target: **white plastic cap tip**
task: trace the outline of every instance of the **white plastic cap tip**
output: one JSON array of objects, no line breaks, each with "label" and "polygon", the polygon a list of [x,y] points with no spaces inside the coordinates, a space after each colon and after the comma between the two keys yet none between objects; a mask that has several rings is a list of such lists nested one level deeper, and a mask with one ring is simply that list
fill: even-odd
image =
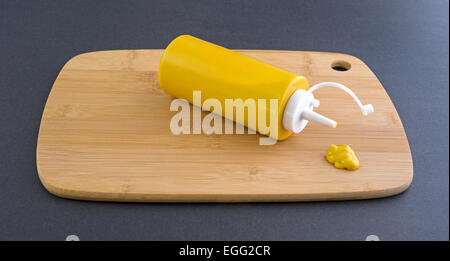
[{"label": "white plastic cap tip", "polygon": [[305,109],[302,114],[302,116],[304,119],[314,121],[334,128],[337,124],[336,121],[330,119],[314,111],[309,109]]},{"label": "white plastic cap tip", "polygon": [[374,108],[372,104],[367,104],[363,106],[361,110],[362,110],[363,115],[365,115],[365,116],[370,114],[374,112]]}]

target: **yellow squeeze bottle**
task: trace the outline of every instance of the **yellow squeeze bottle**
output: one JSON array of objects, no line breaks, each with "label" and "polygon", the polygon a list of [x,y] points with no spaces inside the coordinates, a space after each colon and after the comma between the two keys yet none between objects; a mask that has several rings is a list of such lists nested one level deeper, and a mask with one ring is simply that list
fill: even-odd
[{"label": "yellow squeeze bottle", "polygon": [[[269,133],[262,133],[279,140],[284,140],[294,132],[298,133],[302,131],[310,119],[314,121],[336,128],[336,122],[313,111],[314,108],[319,106],[319,101],[315,99],[312,93],[316,89],[327,86],[340,88],[350,94],[358,104],[365,115],[374,111],[372,105],[362,105],[356,96],[351,90],[340,84],[328,82],[319,84],[309,89],[308,81],[304,77],[237,53],[225,48],[188,35],[181,35],[170,43],[162,56],[159,68],[159,83],[162,90],[175,97],[184,99],[197,106],[202,107],[203,101],[211,98],[219,100],[223,109],[227,99],[254,100],[258,111],[265,110],[265,119],[258,119],[254,122],[241,117],[236,119],[236,113],[228,114],[222,111],[221,115],[237,122],[249,128],[260,132],[261,121],[268,126],[269,118],[277,118],[277,130]],[[201,101],[193,101],[193,91],[201,91]],[[269,105],[270,100],[277,100],[277,105],[275,109]],[[257,101],[263,99],[267,102],[261,103]]]}]

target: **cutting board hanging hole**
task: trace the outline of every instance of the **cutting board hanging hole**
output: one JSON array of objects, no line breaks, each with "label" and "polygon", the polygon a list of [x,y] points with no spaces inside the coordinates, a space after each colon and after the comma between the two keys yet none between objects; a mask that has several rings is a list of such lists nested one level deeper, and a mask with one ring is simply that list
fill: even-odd
[{"label": "cutting board hanging hole", "polygon": [[351,66],[352,65],[348,62],[342,60],[338,60],[340,61],[333,62],[331,66],[331,68],[337,71],[346,71],[350,70]]}]

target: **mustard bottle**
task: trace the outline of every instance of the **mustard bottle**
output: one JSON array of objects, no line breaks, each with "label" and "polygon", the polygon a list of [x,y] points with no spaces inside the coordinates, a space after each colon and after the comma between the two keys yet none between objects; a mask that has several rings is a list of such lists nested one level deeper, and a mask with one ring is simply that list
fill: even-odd
[{"label": "mustard bottle", "polygon": [[[310,120],[318,122],[331,127],[336,127],[336,122],[313,111],[321,103],[313,96],[312,92],[320,88],[329,86],[339,88],[350,94],[355,100],[365,116],[374,111],[371,104],[363,105],[352,91],[341,84],[329,82],[321,83],[310,88],[305,77],[287,71],[235,52],[225,48],[188,35],[181,35],[173,40],[167,47],[162,56],[159,67],[158,78],[161,89],[172,96],[184,99],[201,108],[204,100],[211,99],[216,99],[220,101],[222,108],[226,107],[226,100],[240,99],[244,101],[251,99],[255,101],[258,112],[265,110],[265,114],[256,114],[257,121],[251,121],[244,117],[236,117],[236,112],[227,113],[222,111],[221,115],[247,127],[278,140],[284,140],[292,134],[301,132]],[[277,118],[276,131],[261,131],[261,122],[268,125],[270,118]],[[193,100],[193,94],[196,90],[201,92],[201,100]],[[272,100],[277,101],[277,106],[272,107],[268,102]]]}]

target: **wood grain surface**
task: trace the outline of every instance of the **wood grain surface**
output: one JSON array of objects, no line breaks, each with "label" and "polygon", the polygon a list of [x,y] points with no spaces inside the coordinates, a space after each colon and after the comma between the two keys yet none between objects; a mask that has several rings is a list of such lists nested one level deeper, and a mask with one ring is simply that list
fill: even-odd
[{"label": "wood grain surface", "polygon": [[[161,91],[158,84],[157,70],[163,50],[121,50],[95,52],[78,55],[67,62],[56,79],[46,104],[40,126],[37,149],[37,166],[40,180],[48,191],[60,197],[87,200],[116,201],[183,202],[297,201],[363,199],[394,195],[407,189],[413,178],[412,159],[407,139],[397,112],[380,82],[367,66],[357,58],[346,54],[311,52],[258,50],[237,50],[241,53],[306,77],[311,85],[324,81],[335,81],[346,85],[356,92],[363,103],[372,103],[375,109],[374,114],[364,117],[352,99],[344,92],[330,88],[318,90],[314,95],[322,102],[317,111],[337,121],[338,129],[328,128],[313,122],[302,132],[272,146],[259,146],[259,134],[227,135],[173,135],[169,128],[170,119],[176,112],[168,111],[172,98]],[[349,144],[355,151],[362,165],[356,172],[336,169],[325,160],[325,153],[331,143],[336,144]],[[350,67],[349,71],[336,71],[331,66],[337,64]]]}]

